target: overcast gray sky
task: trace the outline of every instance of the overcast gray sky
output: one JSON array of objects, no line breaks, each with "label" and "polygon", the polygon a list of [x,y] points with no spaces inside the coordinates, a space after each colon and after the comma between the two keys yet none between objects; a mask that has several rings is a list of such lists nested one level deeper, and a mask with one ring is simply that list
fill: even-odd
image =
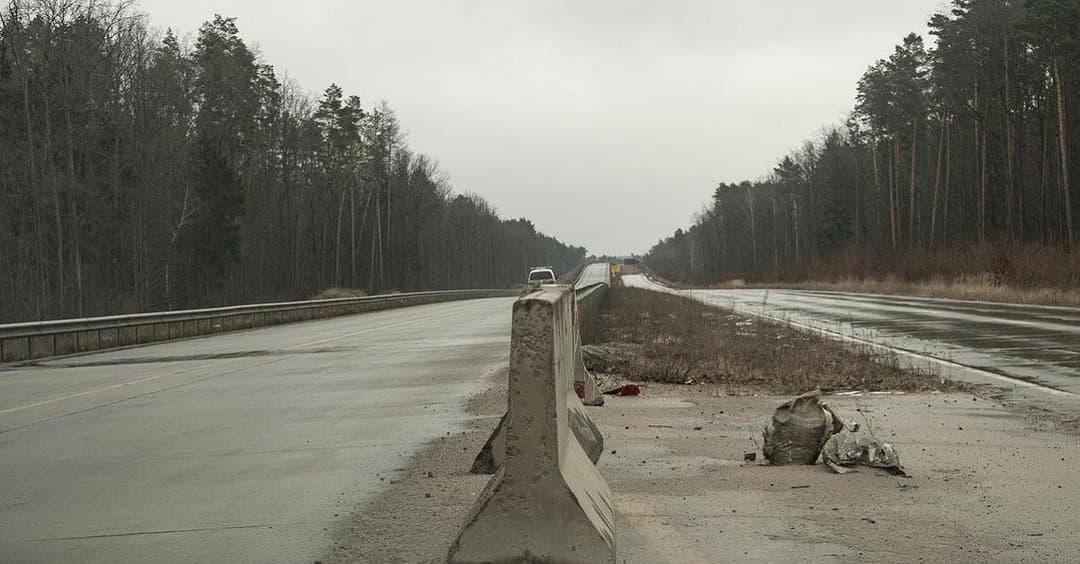
[{"label": "overcast gray sky", "polygon": [[827,125],[842,121],[853,105],[856,82],[868,65],[886,56],[909,31],[925,34],[928,17],[943,6],[942,0],[576,1],[421,1],[139,0],[156,28],[170,27],[189,38],[214,12],[237,17],[242,36],[277,70],[316,95],[333,81],[368,105],[386,99],[396,111],[413,150],[435,157],[458,192],[472,191],[486,198],[505,218],[528,216],[541,231],[599,254],[642,252],[678,227],[684,227],[708,199],[717,181],[756,179],[768,173],[779,158]]}]

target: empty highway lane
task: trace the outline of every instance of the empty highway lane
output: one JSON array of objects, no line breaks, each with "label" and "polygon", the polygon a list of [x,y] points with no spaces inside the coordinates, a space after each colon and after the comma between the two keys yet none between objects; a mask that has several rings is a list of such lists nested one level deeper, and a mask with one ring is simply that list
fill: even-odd
[{"label": "empty highway lane", "polygon": [[338,527],[345,527],[350,509],[375,495],[424,443],[452,431],[465,419],[462,403],[507,363],[512,299],[486,299],[420,306],[274,327],[47,361],[24,367],[0,367],[0,562],[314,562],[329,551]]}]

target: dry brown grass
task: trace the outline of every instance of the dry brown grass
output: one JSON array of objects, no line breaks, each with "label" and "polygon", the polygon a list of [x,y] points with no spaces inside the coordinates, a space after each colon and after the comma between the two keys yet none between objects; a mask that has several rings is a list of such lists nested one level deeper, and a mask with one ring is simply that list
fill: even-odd
[{"label": "dry brown grass", "polygon": [[364,290],[338,287],[333,287],[324,290],[314,297],[313,299],[334,299],[345,298],[364,297],[368,295]]},{"label": "dry brown grass", "polygon": [[760,391],[777,394],[795,394],[818,388],[824,391],[854,390],[877,391],[891,390],[918,391],[957,389],[959,385],[901,369],[867,353],[852,350],[836,342],[799,332],[788,327],[743,316],[681,297],[638,289],[617,287],[610,291],[597,322],[595,343],[630,343],[639,345],[618,371],[625,377],[635,380],[685,384],[703,382],[721,384],[733,392]]},{"label": "dry brown grass", "polygon": [[876,256],[848,254],[839,256],[810,270],[802,281],[790,280],[786,286],[891,294],[1050,305],[1080,306],[1080,248],[1074,249],[1033,244],[1024,245],[999,243],[967,246],[939,250],[888,254]]},{"label": "dry brown grass", "polygon": [[[749,277],[745,284],[750,287],[773,288],[817,289],[1032,304],[1080,307],[1080,245],[1073,249],[1037,244],[986,243],[965,245],[945,249],[904,252],[867,253],[851,252],[837,254],[808,268],[790,267],[779,273]],[[676,287],[739,288],[745,283],[740,279],[717,281],[688,275],[667,277]]]},{"label": "dry brown grass", "polygon": [[926,281],[918,282],[903,281],[891,275],[881,279],[868,279],[846,278],[830,280],[760,285],[755,287],[804,289],[914,296],[1010,303],[1080,307],[1080,290],[1069,290],[1057,288],[1020,288],[999,283],[990,272],[976,275],[963,275],[950,279],[939,277]]}]

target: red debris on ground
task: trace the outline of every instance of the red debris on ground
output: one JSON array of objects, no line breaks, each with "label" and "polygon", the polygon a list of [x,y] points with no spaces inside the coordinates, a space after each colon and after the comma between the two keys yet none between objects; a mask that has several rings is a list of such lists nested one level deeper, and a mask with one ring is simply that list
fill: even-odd
[{"label": "red debris on ground", "polygon": [[634,384],[627,384],[604,392],[605,395],[634,396],[640,395],[640,389],[638,385]]}]

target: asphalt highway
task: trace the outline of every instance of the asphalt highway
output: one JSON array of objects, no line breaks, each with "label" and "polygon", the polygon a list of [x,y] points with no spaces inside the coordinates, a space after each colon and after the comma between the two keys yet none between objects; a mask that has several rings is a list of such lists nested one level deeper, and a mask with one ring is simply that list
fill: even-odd
[{"label": "asphalt highway", "polygon": [[379,493],[425,443],[457,430],[466,417],[462,403],[508,362],[512,299],[485,299],[411,307],[52,360],[25,367],[0,367],[0,563],[79,562],[91,563],[150,562],[311,563],[327,555],[351,510]]},{"label": "asphalt highway", "polygon": [[882,352],[900,354],[906,364],[944,376],[998,386],[1008,391],[1009,399],[1068,413],[1080,413],[1080,309],[927,298],[814,291],[743,289],[707,289],[677,290],[665,287],[641,275],[622,276],[625,285],[681,294],[703,302],[774,319],[843,340],[870,346]]}]

